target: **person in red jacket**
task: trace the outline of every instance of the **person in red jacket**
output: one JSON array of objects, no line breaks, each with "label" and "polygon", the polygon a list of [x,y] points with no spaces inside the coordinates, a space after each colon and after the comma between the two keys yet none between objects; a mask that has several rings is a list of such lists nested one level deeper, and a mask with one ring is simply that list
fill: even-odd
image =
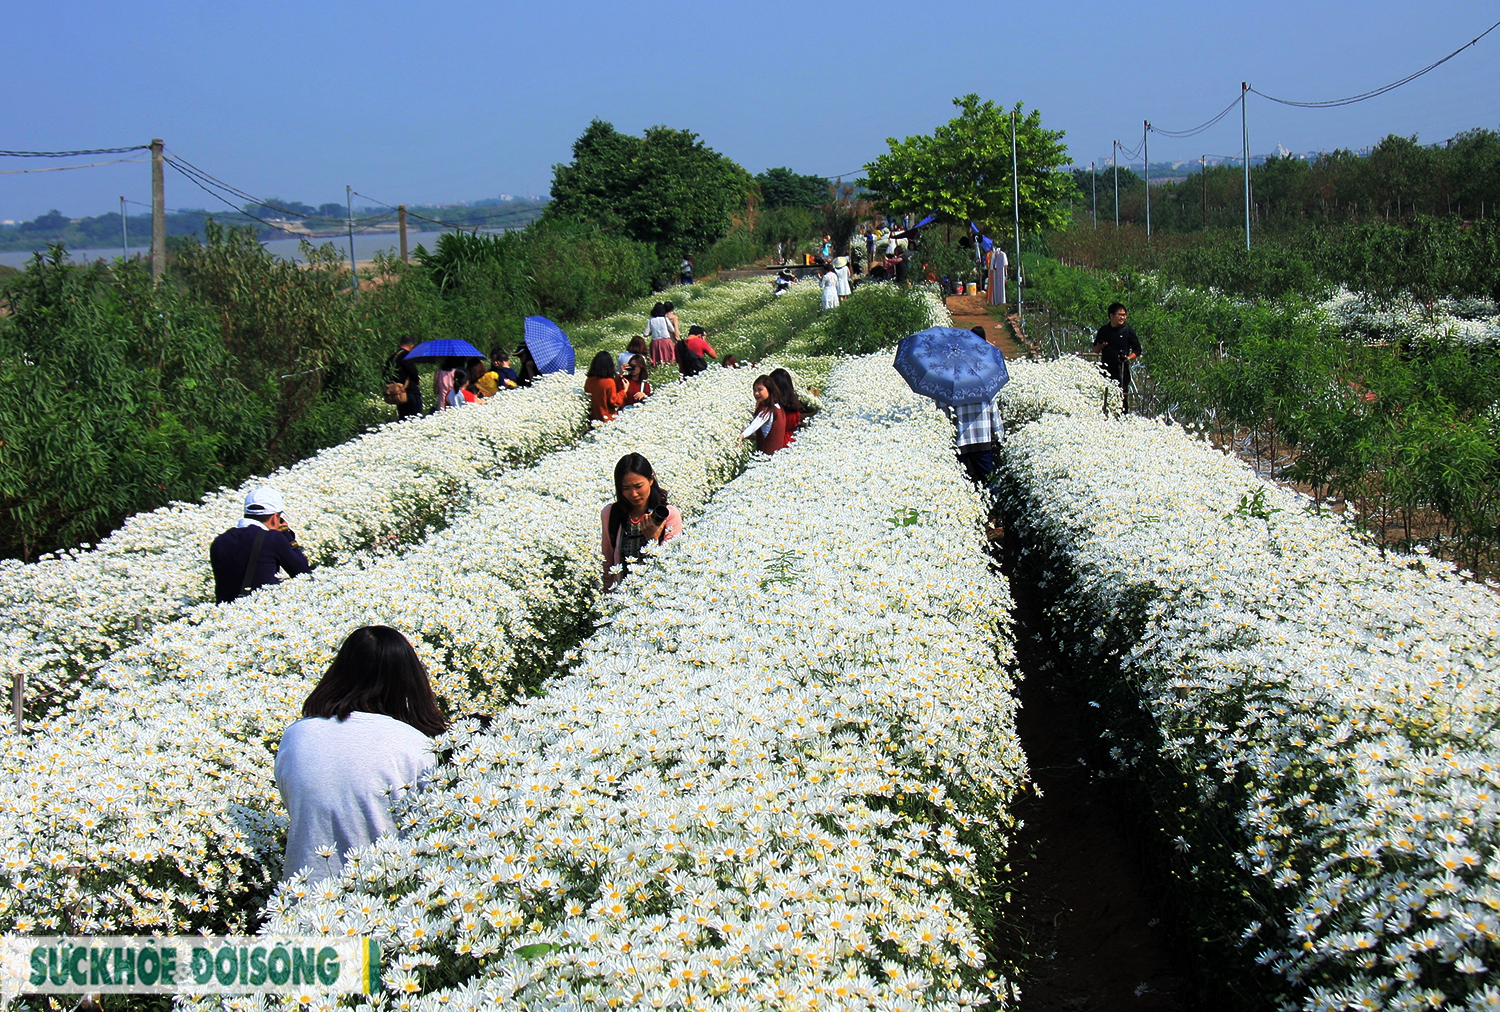
[{"label": "person in red jacket", "polygon": [[755,438],[757,449],[768,455],[786,447],[789,442],[785,413],[777,402],[777,386],[769,376],[761,375],[754,381],[752,389],[756,404],[756,414],[750,425],[742,433],[743,438]]}]

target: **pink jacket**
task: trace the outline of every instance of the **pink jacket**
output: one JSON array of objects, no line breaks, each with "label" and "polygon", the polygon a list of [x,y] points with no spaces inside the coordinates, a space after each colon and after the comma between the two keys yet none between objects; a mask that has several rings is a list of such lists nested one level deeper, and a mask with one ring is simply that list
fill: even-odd
[{"label": "pink jacket", "polygon": [[[612,540],[609,522],[612,503],[605,505],[601,511],[601,548],[603,563],[603,579],[606,589],[612,585],[610,569],[621,564],[619,556],[619,546]],[[677,507],[669,505],[667,518],[663,526],[661,541],[666,542],[682,532],[682,520],[680,512]]]}]

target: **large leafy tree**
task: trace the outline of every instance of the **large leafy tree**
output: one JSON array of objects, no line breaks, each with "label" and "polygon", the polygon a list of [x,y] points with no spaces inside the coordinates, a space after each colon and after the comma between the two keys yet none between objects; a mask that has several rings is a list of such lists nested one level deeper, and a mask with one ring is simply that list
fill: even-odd
[{"label": "large leafy tree", "polygon": [[653,245],[665,260],[706,249],[730,230],[735,216],[744,214],[755,186],[749,173],[738,164],[708,147],[693,132],[660,126],[648,128],[641,137],[621,133],[608,123],[595,119],[574,144],[572,163],[555,165],[549,214],[617,228],[627,237]]},{"label": "large leafy tree", "polygon": [[[883,208],[894,213],[937,214],[941,220],[977,222],[993,235],[1010,232],[1014,216],[1010,113],[974,93],[952,100],[961,113],[929,134],[886,140],[891,150],[865,166],[867,177],[860,181]],[[1024,231],[1046,231],[1066,226],[1076,187],[1064,168],[1069,162],[1063,132],[1043,128],[1039,111],[1024,112],[1021,102],[1015,107],[1021,226]]]},{"label": "large leafy tree", "polygon": [[798,206],[810,208],[820,207],[829,200],[831,181],[825,177],[799,174],[786,167],[767,168],[754,177],[760,192],[762,202],[766,207]]}]

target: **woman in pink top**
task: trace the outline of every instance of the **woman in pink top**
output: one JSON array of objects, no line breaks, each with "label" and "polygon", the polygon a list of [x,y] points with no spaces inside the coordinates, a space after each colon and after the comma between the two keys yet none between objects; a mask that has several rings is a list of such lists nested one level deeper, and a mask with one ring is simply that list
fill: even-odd
[{"label": "woman in pink top", "polygon": [[682,518],[677,508],[667,503],[667,493],[660,485],[648,460],[639,453],[630,453],[619,459],[615,469],[616,500],[606,505],[601,512],[601,545],[603,564],[603,587],[607,593],[630,569],[632,563],[643,560],[645,546],[652,543],[662,544],[682,531]]}]

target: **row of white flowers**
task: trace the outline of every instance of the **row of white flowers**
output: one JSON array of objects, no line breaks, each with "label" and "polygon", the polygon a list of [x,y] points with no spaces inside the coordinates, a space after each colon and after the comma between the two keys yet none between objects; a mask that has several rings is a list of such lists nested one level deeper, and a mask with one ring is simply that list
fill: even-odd
[{"label": "row of white flowers", "polygon": [[1439,299],[1428,309],[1407,297],[1388,304],[1381,304],[1363,294],[1341,287],[1318,307],[1347,337],[1370,343],[1396,343],[1447,338],[1462,343],[1487,345],[1500,343],[1500,318],[1495,303],[1487,299]]},{"label": "row of white flowers", "polygon": [[[1284,982],[1286,1002],[1312,1009],[1500,1007],[1500,731],[1500,601],[1425,557],[1382,556],[1331,516],[1313,514],[1308,499],[1257,479],[1246,465],[1175,428],[1138,418],[1106,420],[1094,410],[1072,416],[1061,407],[1010,434],[1004,457],[1009,533],[1020,540],[1063,646],[1073,651],[1081,671],[1115,671],[1132,700],[1114,718],[1142,706],[1163,743],[1149,761],[1188,783],[1196,797],[1161,814],[1195,875],[1237,874],[1247,902],[1214,913],[1243,929],[1245,945]],[[1210,868],[1223,835],[1235,841],[1221,869]],[[1148,741],[1120,742],[1124,761]]]},{"label": "row of white flowers", "polygon": [[179,503],[135,516],[99,544],[57,554],[27,566],[13,560],[0,562],[0,673],[6,685],[18,674],[27,677],[29,698],[44,700],[57,688],[100,659],[150,634],[151,629],[214,597],[208,550],[211,540],[242,516],[245,491],[265,483],[280,490],[299,541],[314,561],[330,565],[363,550],[400,545],[418,539],[466,505],[477,485],[500,469],[532,460],[576,438],[587,422],[587,405],[577,376],[548,376],[529,389],[509,391],[487,403],[384,426],[270,475],[208,495],[199,503]]},{"label": "row of white flowers", "polygon": [[649,457],[674,502],[690,514],[742,467],[745,451],[738,434],[751,413],[751,393],[744,374],[715,370],[656,392],[650,406],[629,409],[577,445],[475,489],[479,505],[412,551],[329,568],[163,627],[143,643],[113,656],[68,711],[24,737],[8,736],[0,753],[0,930],[131,931],[245,927],[280,870],[284,818],[272,776],[273,748],[349,632],[363,624],[386,623],[407,633],[428,665],[450,713],[473,713],[509,701],[517,687],[554,673],[563,651],[578,643],[600,590],[600,506],[614,498],[613,465],[627,451]]},{"label": "row of white flowers", "polygon": [[1004,851],[1010,801],[1026,777],[1014,725],[1008,591],[980,547],[984,504],[953,461],[951,423],[909,392],[882,354],[836,367],[825,410],[789,449],[755,462],[649,570],[632,576],[606,623],[580,650],[576,668],[540,698],[510,706],[484,732],[471,725],[448,734],[454,756],[402,814],[406,832],[354,854],[340,876],[309,886],[299,877],[274,896],[268,930],[375,934],[394,963],[383,1008],[955,1009],[1010,995],[1010,984],[988,971],[972,914],[981,907],[981,864]]}]

